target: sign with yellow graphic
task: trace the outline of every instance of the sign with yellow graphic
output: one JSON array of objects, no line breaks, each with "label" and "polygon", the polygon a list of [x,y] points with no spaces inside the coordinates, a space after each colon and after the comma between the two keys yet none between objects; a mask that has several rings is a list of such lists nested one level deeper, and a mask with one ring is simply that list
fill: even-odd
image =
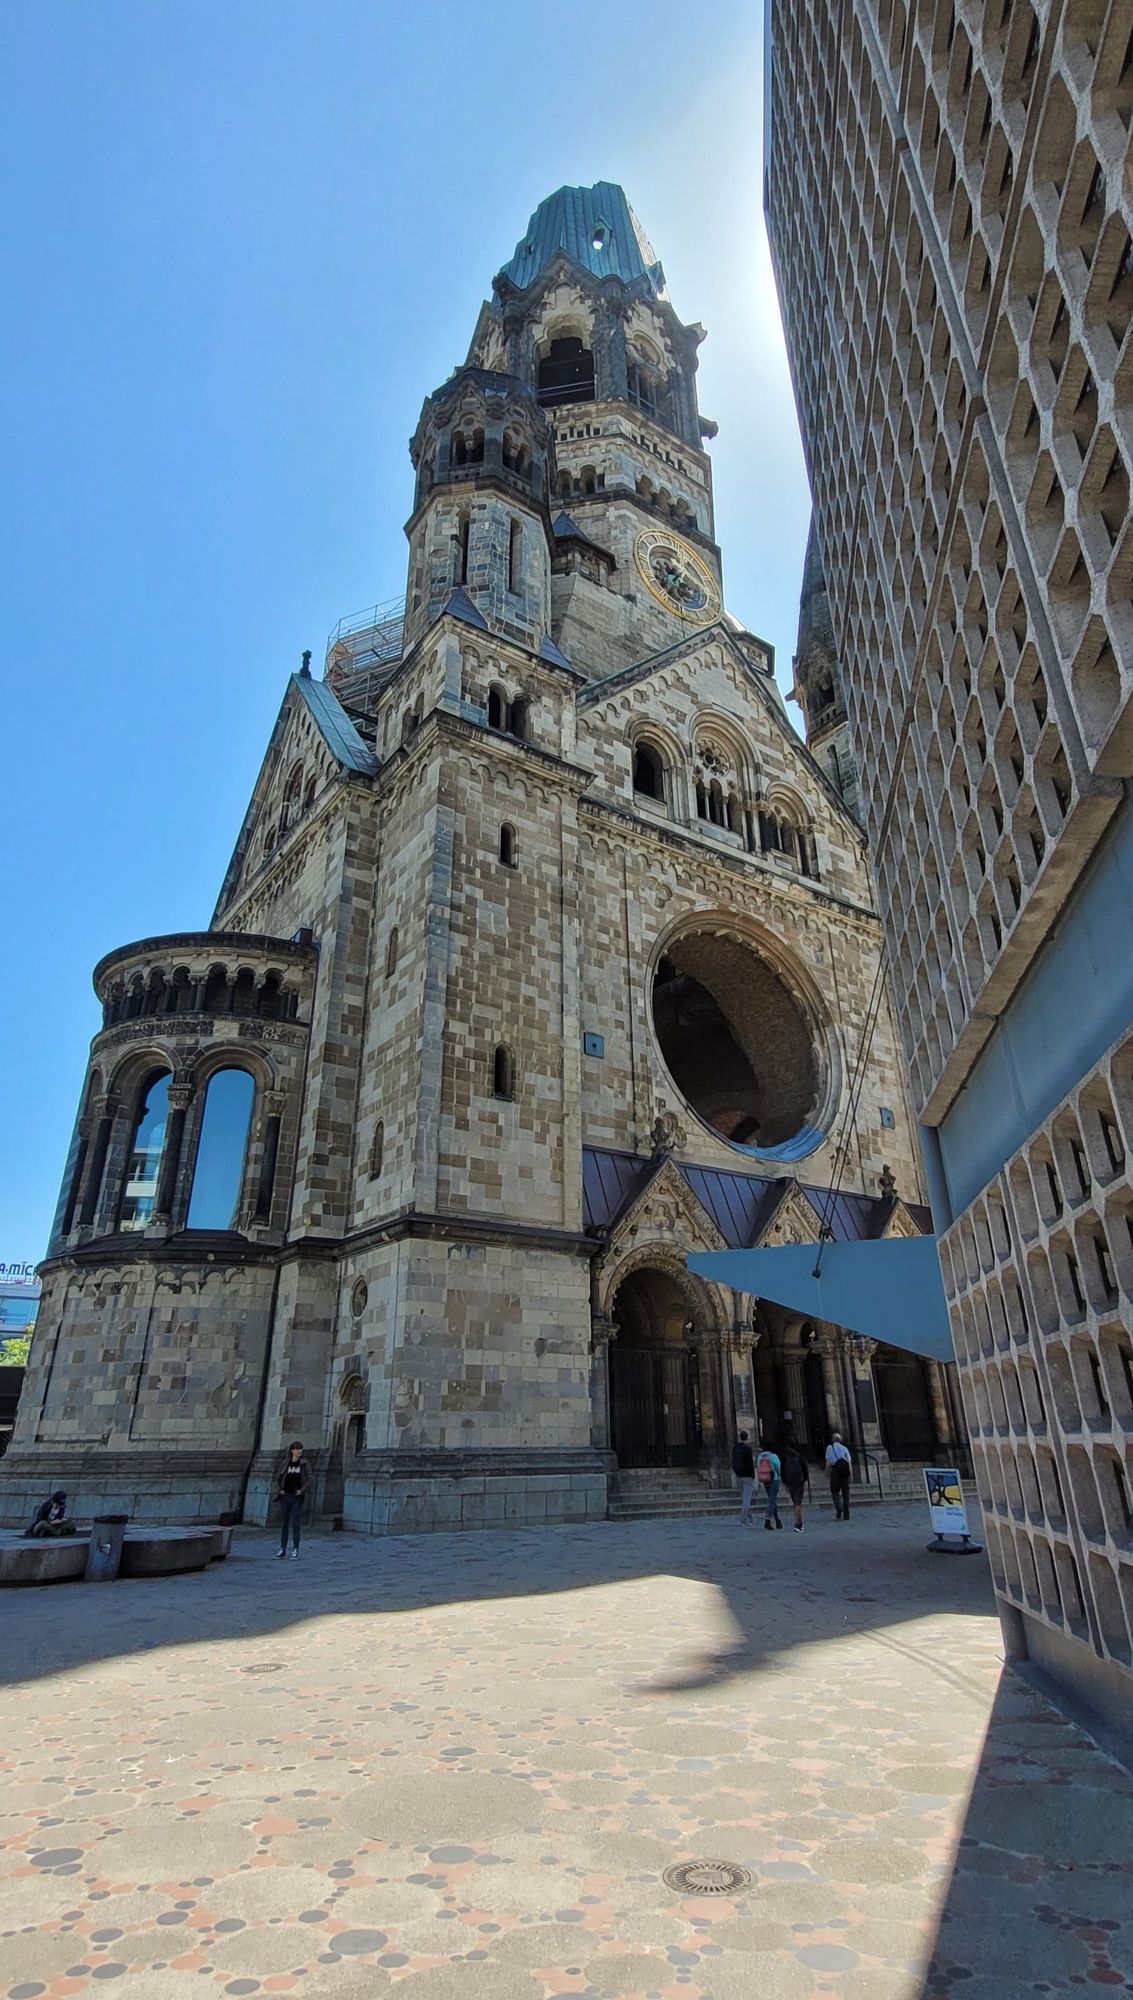
[{"label": "sign with yellow graphic", "polygon": [[955,1468],[924,1468],[924,1477],[932,1527],[935,1534],[968,1537],[969,1531],[967,1512],[963,1497],[960,1475]]}]

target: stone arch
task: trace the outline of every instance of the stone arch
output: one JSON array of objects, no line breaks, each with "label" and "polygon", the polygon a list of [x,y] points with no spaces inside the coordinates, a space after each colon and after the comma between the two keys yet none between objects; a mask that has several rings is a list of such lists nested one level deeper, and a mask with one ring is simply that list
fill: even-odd
[{"label": "stone arch", "polygon": [[597,1274],[601,1311],[610,1316],[618,1290],[625,1280],[640,1271],[655,1270],[673,1281],[686,1299],[696,1333],[724,1333],[731,1324],[730,1293],[689,1271],[683,1254],[670,1243],[660,1240],[635,1247],[620,1257],[610,1251],[601,1262]]}]

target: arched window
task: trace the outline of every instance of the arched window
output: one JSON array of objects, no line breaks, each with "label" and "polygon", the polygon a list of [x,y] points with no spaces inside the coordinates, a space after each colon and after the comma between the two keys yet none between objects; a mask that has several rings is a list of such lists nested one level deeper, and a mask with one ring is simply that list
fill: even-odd
[{"label": "arched window", "polygon": [[168,1089],[172,1079],[170,1070],[150,1072],[139,1092],[117,1227],[124,1232],[145,1229],[154,1213],[168,1115]]},{"label": "arched window", "polygon": [[506,1046],[500,1045],[495,1049],[493,1061],[493,1094],[500,1100],[513,1101],[515,1094],[515,1066],[513,1054]]},{"label": "arched window", "polygon": [[522,528],[520,522],[514,519],[510,522],[509,531],[508,564],[508,591],[514,594],[519,590],[522,572]]},{"label": "arched window", "polygon": [[639,740],[633,750],[633,789],[635,793],[657,800],[664,800],[664,768],[662,758],[655,748],[645,740]]},{"label": "arched window", "polygon": [[598,478],[594,466],[585,466],[581,469],[580,476],[581,487],[584,495],[591,496],[596,493],[598,485]]},{"label": "arched window", "polygon": [[703,820],[707,820],[709,816],[707,790],[702,780],[698,778],[696,782],[696,804],[698,817]]},{"label": "arched window", "polygon": [[713,779],[710,784],[708,792],[708,817],[711,823],[718,826],[726,826],[726,816],[723,792],[719,779]]},{"label": "arched window", "polygon": [[316,792],[317,780],[313,775],[308,781],[304,792],[303,807],[304,812],[310,811],[314,803]]},{"label": "arched window", "polygon": [[489,689],[488,702],[488,727],[499,730],[504,730],[507,713],[507,697],[502,689],[494,685]]},{"label": "arched window", "polygon": [[370,1150],[369,1161],[369,1179],[376,1179],[380,1177],[383,1169],[384,1143],[384,1121],[379,1120],[375,1128]]},{"label": "arched window", "polygon": [[728,794],[727,805],[727,823],[730,831],[739,834],[743,833],[743,824],[741,807],[735,793],[733,792]]},{"label": "arched window", "polygon": [[392,976],[396,969],[398,959],[399,941],[398,927],[394,925],[390,931],[388,941],[386,963],[386,977]]},{"label": "arched window", "polygon": [[538,364],[538,401],[545,406],[593,399],[595,386],[593,356],[578,336],[566,336],[551,340],[547,355]]},{"label": "arched window", "polygon": [[511,703],[508,713],[508,733],[521,740],[526,740],[528,733],[530,703],[525,697],[520,697]]},{"label": "arched window", "polygon": [[470,517],[465,515],[460,518],[458,526],[455,567],[456,581],[462,585],[467,583],[469,571],[470,537]]},{"label": "arched window", "polygon": [[506,823],[500,827],[499,846],[499,860],[505,865],[512,868],[517,866],[517,853],[516,832],[514,826]]},{"label": "arched window", "polygon": [[231,1231],[238,1227],[247,1145],[255,1092],[254,1079],[246,1070],[232,1067],[215,1071],[207,1087],[186,1226],[191,1230]]}]

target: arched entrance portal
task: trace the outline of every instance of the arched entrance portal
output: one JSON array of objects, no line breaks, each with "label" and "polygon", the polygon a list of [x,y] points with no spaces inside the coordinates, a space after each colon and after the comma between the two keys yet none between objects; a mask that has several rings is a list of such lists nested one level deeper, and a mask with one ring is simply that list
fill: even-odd
[{"label": "arched entrance portal", "polygon": [[619,1465],[624,1469],[691,1465],[701,1448],[701,1388],[688,1301],[675,1277],[653,1267],[634,1270],[620,1283],[612,1303],[612,1316],[619,1329],[609,1355],[611,1440]]}]

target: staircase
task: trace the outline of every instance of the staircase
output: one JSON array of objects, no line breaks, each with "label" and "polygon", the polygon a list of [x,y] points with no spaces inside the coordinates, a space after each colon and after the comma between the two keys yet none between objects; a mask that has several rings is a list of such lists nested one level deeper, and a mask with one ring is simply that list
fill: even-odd
[{"label": "staircase", "polygon": [[[738,1487],[718,1489],[707,1486],[695,1471],[684,1469],[653,1468],[618,1472],[618,1491],[608,1498],[607,1519],[621,1522],[662,1518],[685,1520],[704,1517],[739,1518],[740,1498]],[[832,1514],[833,1509],[825,1479],[815,1473],[807,1500],[808,1511],[812,1507]],[[876,1487],[855,1484],[851,1489],[851,1508],[875,1506],[880,1502]],[[761,1520],[764,1507],[763,1490],[757,1486],[752,1503],[753,1518]],[[780,1488],[780,1512],[789,1517],[791,1503],[788,1495]]]},{"label": "staircase", "polygon": [[723,1490],[708,1487],[697,1473],[688,1469],[649,1468],[644,1470],[620,1471],[618,1475],[618,1491],[609,1498],[607,1516],[612,1522],[660,1518],[689,1519],[705,1516],[739,1516],[739,1489]]}]

